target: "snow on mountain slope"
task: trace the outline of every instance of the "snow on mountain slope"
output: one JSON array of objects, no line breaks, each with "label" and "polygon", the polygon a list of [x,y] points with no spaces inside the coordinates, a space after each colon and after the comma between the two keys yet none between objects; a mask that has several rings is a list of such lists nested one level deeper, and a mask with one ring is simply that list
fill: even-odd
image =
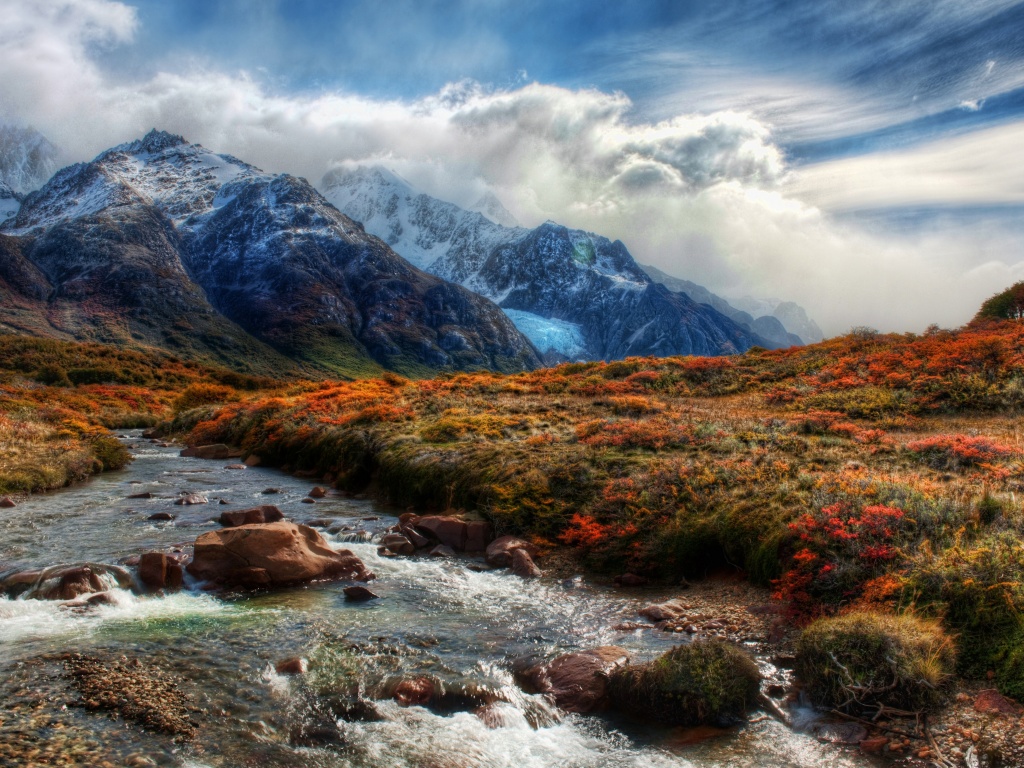
[{"label": "snow on mountain slope", "polygon": [[15,193],[7,184],[0,182],[0,223],[17,214],[21,204],[20,196]]},{"label": "snow on mountain slope", "polygon": [[[341,210],[429,272],[461,284],[499,304],[542,352],[547,348],[571,358],[616,359],[629,355],[728,354],[768,342],[747,328],[741,328],[711,307],[695,304],[685,295],[655,290],[651,278],[637,265],[623,243],[549,222],[534,229],[503,226],[483,215],[417,192],[400,177],[380,167],[331,170],[322,181],[325,196]],[[578,337],[584,342],[577,352]]]},{"label": "snow on mountain slope", "polygon": [[16,195],[21,196],[42,186],[57,169],[59,150],[35,129],[0,122],[0,182],[10,188]]}]

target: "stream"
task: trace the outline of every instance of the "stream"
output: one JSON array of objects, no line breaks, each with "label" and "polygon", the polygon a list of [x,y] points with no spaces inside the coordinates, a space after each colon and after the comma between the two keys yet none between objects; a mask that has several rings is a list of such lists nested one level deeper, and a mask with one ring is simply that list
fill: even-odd
[{"label": "stream", "polygon": [[[824,744],[766,717],[701,741],[685,730],[653,727],[610,716],[559,715],[543,697],[525,694],[512,682],[511,661],[609,645],[625,646],[635,661],[655,657],[679,642],[678,635],[648,630],[615,631],[616,624],[637,621],[637,609],[674,593],[591,585],[584,578],[522,580],[504,571],[480,570],[482,559],[381,558],[374,540],[397,522],[394,510],[333,494],[311,505],[301,502],[314,483],[265,468],[228,470],[223,462],[185,458],[130,431],[122,438],[136,457],[128,469],[101,475],[72,488],[28,498],[13,509],[0,510],[0,573],[81,561],[114,564],[132,555],[190,545],[199,534],[219,528],[209,520],[223,510],[273,503],[296,523],[331,518],[325,537],[337,548],[350,548],[378,577],[368,586],[382,598],[361,604],[344,600],[345,581],[258,594],[208,594],[189,583],[177,594],[145,596],[115,589],[116,603],[82,611],[68,610],[54,601],[0,598],[0,744],[56,745],[66,763],[39,760],[38,764],[205,767],[312,766],[319,768],[603,768],[607,767],[856,768],[877,765],[865,756]],[[79,706],[58,657],[69,650],[101,658],[141,659],[179,676],[200,713],[197,738],[183,743]],[[469,707],[444,711],[400,706],[383,693],[399,679],[430,675],[458,696],[494,698],[486,722]],[[371,713],[338,720],[333,701],[357,689],[370,700],[379,695]],[[274,673],[275,662],[291,657],[310,659],[308,674],[286,677]],[[174,507],[173,500],[183,491],[207,494],[210,504]],[[156,512],[171,512],[177,519],[165,523],[147,519]],[[149,491],[154,498],[126,498]]]}]

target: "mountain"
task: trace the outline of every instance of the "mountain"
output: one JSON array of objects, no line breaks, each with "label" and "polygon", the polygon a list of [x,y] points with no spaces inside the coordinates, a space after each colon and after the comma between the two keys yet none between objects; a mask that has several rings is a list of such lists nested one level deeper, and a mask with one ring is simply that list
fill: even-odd
[{"label": "mountain", "polygon": [[0,223],[16,213],[25,194],[42,186],[57,169],[59,150],[35,129],[0,122]]},{"label": "mountain", "polygon": [[564,359],[617,359],[637,355],[718,355],[740,352],[754,345],[777,346],[714,309],[656,283],[637,265],[623,243],[549,222],[534,229],[504,225],[487,216],[417,192],[404,179],[378,166],[335,170],[327,173],[320,185],[329,201],[420,267],[447,280],[458,283],[498,303],[549,361]]},{"label": "mountain", "polygon": [[148,344],[262,373],[301,370],[346,376],[370,375],[388,369],[414,376],[440,370],[524,370],[542,364],[535,350],[494,303],[416,268],[331,205],[303,179],[266,173],[231,156],[217,154],[177,136],[155,130],[142,139],[110,149],[91,161],[60,170],[42,189],[27,196],[16,216],[0,227],[9,238],[8,272],[31,274],[32,299],[16,280],[6,280],[3,287],[34,306],[30,322],[0,306],[0,323],[29,333],[33,324],[47,333],[123,343]]},{"label": "mountain", "polygon": [[784,302],[778,299],[760,300],[747,297],[729,302],[696,283],[670,275],[650,265],[642,265],[642,269],[656,282],[663,284],[671,290],[683,292],[695,301],[710,305],[736,322],[780,346],[820,342],[824,338],[824,334],[814,321],[810,319],[803,308],[792,302]]}]

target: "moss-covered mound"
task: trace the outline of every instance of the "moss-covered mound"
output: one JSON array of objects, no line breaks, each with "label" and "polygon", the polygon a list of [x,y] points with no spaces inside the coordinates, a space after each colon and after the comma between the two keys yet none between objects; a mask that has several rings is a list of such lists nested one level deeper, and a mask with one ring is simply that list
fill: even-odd
[{"label": "moss-covered mound", "polygon": [[937,705],[943,700],[945,684],[955,669],[956,653],[954,643],[938,622],[920,619],[912,615],[893,615],[862,611],[814,621],[802,634],[797,651],[797,673],[814,701],[818,704],[848,709],[859,709],[881,705],[916,711]]},{"label": "moss-covered mound", "polygon": [[676,647],[657,659],[646,664],[629,666],[613,675],[611,682],[612,704],[621,711],[672,725],[692,725],[724,723],[743,717],[748,708],[756,701],[759,693],[760,672],[754,660],[744,651],[723,641],[709,640]]}]

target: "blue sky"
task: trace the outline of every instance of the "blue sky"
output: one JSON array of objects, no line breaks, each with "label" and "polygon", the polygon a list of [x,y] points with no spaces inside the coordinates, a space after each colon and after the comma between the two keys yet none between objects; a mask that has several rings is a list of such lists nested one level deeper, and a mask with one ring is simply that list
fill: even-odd
[{"label": "blue sky", "polygon": [[6,0],[0,23],[0,115],[36,126],[66,150],[68,160],[82,160],[158,126],[273,171],[300,174],[315,183],[333,166],[382,163],[432,194],[464,204],[491,190],[526,224],[549,218],[623,240],[637,258],[728,295],[772,296],[799,301],[832,333],[860,324],[907,331],[966,322],[980,301],[1024,274],[1024,2],[1011,0],[734,0],[599,2],[372,0]]}]

